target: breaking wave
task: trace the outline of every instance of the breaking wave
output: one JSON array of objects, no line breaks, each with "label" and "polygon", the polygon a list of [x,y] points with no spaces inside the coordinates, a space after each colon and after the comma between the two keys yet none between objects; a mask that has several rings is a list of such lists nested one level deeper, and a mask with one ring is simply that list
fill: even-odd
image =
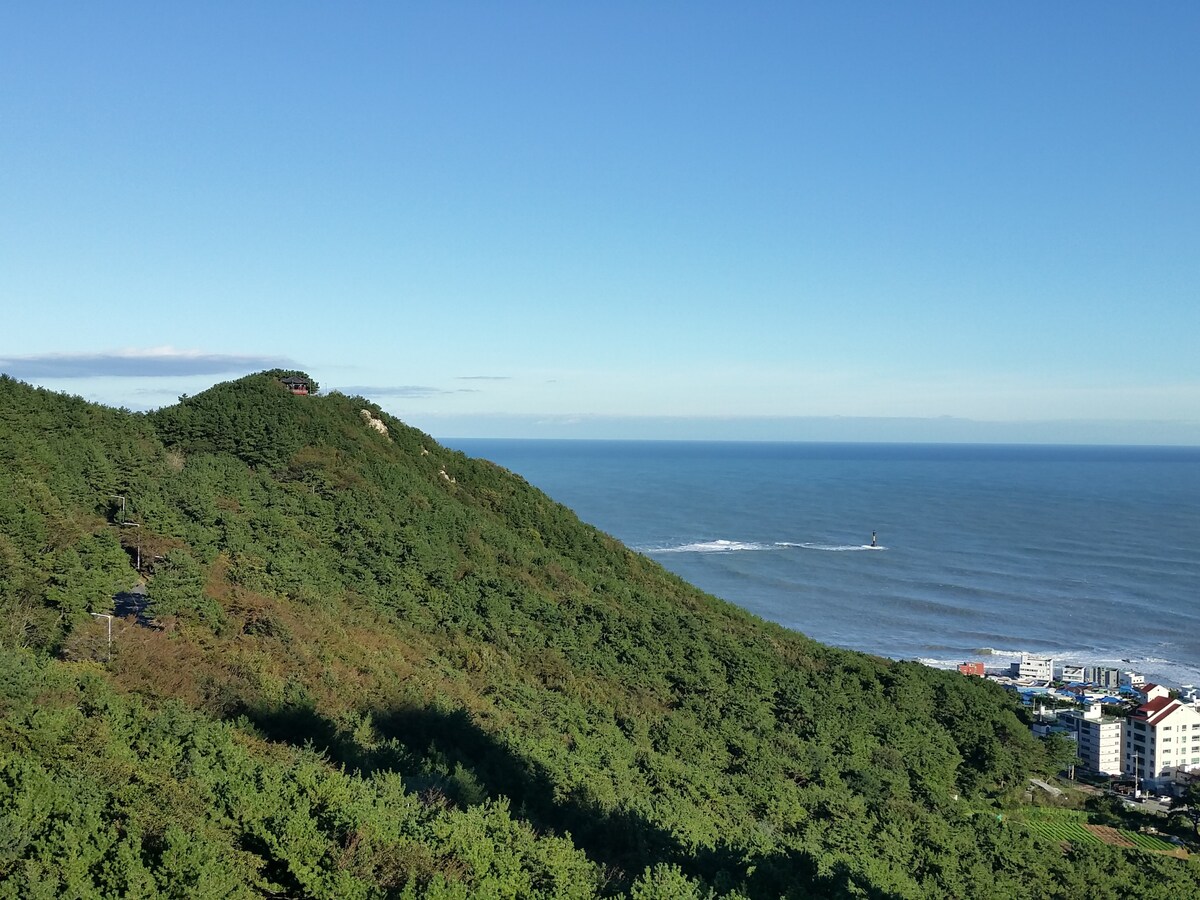
[{"label": "breaking wave", "polygon": [[767,543],[719,539],[717,540],[692,542],[674,546],[657,546],[641,548],[641,552],[653,554],[660,553],[701,553],[747,551],[763,551],[787,548],[842,552],[865,551],[881,551],[889,548],[881,545],[868,545],[834,544],[814,542],[792,542],[782,541]]},{"label": "breaking wave", "polygon": [[670,547],[647,548],[644,552],[651,553],[700,553],[771,550],[774,545],[749,542],[722,540],[696,542]]},{"label": "breaking wave", "polygon": [[969,652],[976,656],[997,656],[1019,658],[1026,651],[1018,649],[1000,649],[989,647],[982,647],[978,648],[974,648]]},{"label": "breaking wave", "polygon": [[931,668],[950,670],[955,669],[963,660],[954,661],[949,659],[941,659],[926,657],[917,657],[914,661]]}]

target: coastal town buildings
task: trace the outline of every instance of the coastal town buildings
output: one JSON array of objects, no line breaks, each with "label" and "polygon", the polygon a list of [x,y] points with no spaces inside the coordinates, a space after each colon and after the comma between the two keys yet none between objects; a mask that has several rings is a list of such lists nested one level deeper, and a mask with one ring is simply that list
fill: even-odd
[{"label": "coastal town buildings", "polygon": [[[1200,691],[1188,684],[1181,692],[1156,683],[1149,683],[1137,672],[1102,666],[1080,666],[1066,661],[1056,667],[1053,657],[1024,654],[1006,669],[982,669],[981,664],[966,662],[957,667],[962,674],[983,675],[1020,694],[1024,702],[1037,708],[1036,734],[1061,733],[1075,739],[1080,767],[1107,776],[1131,775],[1143,790],[1170,792],[1174,786],[1200,777]],[[1055,710],[1066,702],[1080,706]]]}]

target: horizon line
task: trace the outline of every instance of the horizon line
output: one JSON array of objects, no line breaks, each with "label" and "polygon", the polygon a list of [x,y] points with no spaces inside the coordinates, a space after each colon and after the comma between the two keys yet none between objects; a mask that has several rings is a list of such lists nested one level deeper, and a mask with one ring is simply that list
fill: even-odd
[{"label": "horizon line", "polygon": [[914,439],[907,440],[760,438],[755,439],[688,437],[636,437],[616,438],[573,436],[539,436],[525,437],[494,435],[463,435],[441,436],[430,433],[438,441],[583,442],[594,443],[653,443],[796,444],[872,446],[947,446],[1008,447],[1040,447],[1072,449],[1106,448],[1110,449],[1167,450],[1200,450],[1200,444],[1089,443],[1065,441],[1052,442],[1027,440],[995,441],[964,439],[960,440]]}]

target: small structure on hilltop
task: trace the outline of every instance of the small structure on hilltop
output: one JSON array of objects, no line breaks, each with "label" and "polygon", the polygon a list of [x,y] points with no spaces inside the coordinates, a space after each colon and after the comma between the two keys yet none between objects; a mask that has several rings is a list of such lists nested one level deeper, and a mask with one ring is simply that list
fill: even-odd
[{"label": "small structure on hilltop", "polygon": [[310,391],[310,386],[308,381],[302,378],[295,376],[286,376],[280,379],[281,383],[290,391],[294,394],[301,395],[308,395]]}]

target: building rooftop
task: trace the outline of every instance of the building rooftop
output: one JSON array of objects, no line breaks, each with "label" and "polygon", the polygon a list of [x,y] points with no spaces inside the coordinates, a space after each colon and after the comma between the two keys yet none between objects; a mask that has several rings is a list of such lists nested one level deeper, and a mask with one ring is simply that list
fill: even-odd
[{"label": "building rooftop", "polygon": [[1142,705],[1129,718],[1145,722],[1151,725],[1157,725],[1177,709],[1182,707],[1182,703],[1176,699],[1164,696],[1156,698]]}]

